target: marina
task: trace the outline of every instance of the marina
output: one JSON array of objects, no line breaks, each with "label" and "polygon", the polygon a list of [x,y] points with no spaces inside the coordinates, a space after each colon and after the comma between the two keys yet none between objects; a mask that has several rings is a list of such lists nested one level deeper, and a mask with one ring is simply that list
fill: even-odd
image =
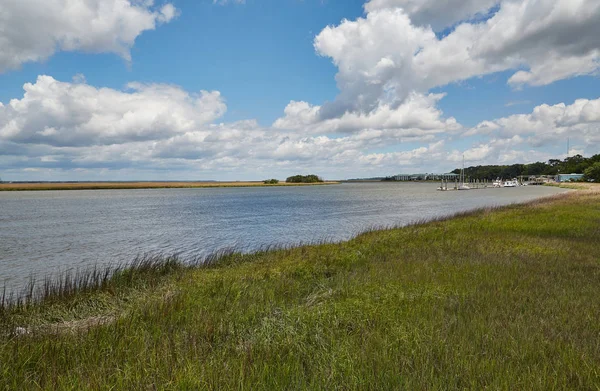
[{"label": "marina", "polygon": [[436,189],[440,191],[465,190],[490,189],[505,188],[514,188],[524,186],[530,186],[543,185],[549,183],[557,183],[555,180],[544,177],[535,177],[523,177],[506,180],[499,178],[492,181],[485,179],[481,180],[477,179],[472,180],[468,179],[463,181],[456,179],[453,181],[446,179],[441,179],[440,186]]}]

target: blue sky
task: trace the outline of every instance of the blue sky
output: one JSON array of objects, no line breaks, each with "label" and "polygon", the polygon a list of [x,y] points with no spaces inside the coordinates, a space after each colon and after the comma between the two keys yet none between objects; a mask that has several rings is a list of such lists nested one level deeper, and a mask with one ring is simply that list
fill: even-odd
[{"label": "blue sky", "polygon": [[[143,3],[126,0],[92,0],[64,12],[68,0],[55,0],[42,7],[40,3],[9,1],[0,20],[0,125],[0,177],[12,180],[90,179],[260,179],[265,176],[283,177],[300,172],[312,172],[334,178],[380,175],[416,171],[449,171],[457,166],[463,153],[471,164],[509,164],[564,157],[566,139],[571,137],[574,153],[600,153],[599,45],[600,6],[593,0],[572,4],[565,0],[539,0],[533,13],[521,11],[533,6],[533,0],[478,1],[388,0],[355,1],[313,0],[250,0],[217,4],[211,0],[177,0]],[[543,20],[534,33],[517,30],[531,20]],[[498,36],[499,27],[514,23],[515,32]]]},{"label": "blue sky", "polygon": [[43,62],[25,64],[21,69],[0,75],[0,101],[5,102],[22,94],[24,83],[33,81],[41,74],[47,74],[64,81],[69,81],[75,74],[84,73],[88,83],[99,87],[122,88],[127,82],[166,83],[179,85],[190,91],[219,90],[227,99],[229,110],[223,120],[228,121],[255,118],[267,126],[277,118],[290,100],[305,100],[319,104],[326,100],[334,99],[336,94],[335,76],[336,70],[329,59],[316,55],[313,46],[314,36],[326,25],[338,23],[344,18],[355,18],[362,14],[362,1],[280,0],[248,0],[246,4],[223,6],[213,4],[211,0],[171,1],[181,11],[176,21],[140,35],[131,51],[133,60],[130,65],[114,54],[93,54],[74,52],[60,52]]}]

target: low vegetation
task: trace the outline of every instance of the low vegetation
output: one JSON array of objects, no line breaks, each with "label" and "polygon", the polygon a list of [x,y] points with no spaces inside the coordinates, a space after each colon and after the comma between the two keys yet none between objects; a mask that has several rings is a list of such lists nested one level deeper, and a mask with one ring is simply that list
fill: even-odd
[{"label": "low vegetation", "polygon": [[263,183],[266,184],[271,185],[275,184],[279,184],[279,180],[275,179],[266,179],[268,180],[264,180]]},{"label": "low vegetation", "polygon": [[321,178],[316,175],[312,174],[310,175],[297,175],[289,177],[286,179],[286,183],[316,183],[325,182]]},{"label": "low vegetation", "polygon": [[[0,191],[29,191],[52,190],[100,190],[123,189],[145,189],[168,188],[203,188],[226,187],[245,187],[266,186],[265,182],[54,182],[26,183],[6,183],[0,183]],[[281,186],[302,185],[307,183],[280,183],[269,183],[269,185],[277,184]],[[327,182],[327,184],[331,184],[335,182]]]},{"label": "low vegetation", "polygon": [[189,264],[170,258],[148,260],[105,276],[101,273],[79,289],[54,288],[17,304],[4,304],[0,313],[0,389],[244,389],[504,389],[508,390],[597,389],[600,385],[600,229],[600,194],[597,186],[541,201],[468,213],[451,218],[401,228],[367,232],[347,242],[262,251],[247,255],[231,252],[213,255],[202,268],[200,261]]}]

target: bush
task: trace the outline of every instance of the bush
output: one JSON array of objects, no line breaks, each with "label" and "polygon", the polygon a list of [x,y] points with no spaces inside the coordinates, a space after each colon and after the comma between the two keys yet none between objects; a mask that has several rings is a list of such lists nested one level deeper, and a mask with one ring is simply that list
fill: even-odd
[{"label": "bush", "polygon": [[316,175],[312,174],[310,175],[297,175],[289,177],[286,180],[287,183],[314,183],[323,182],[323,180]]},{"label": "bush", "polygon": [[584,176],[585,180],[597,182],[600,182],[600,162],[596,162],[584,171]]},{"label": "bush", "polygon": [[268,179],[263,181],[264,184],[278,184],[279,182],[279,180],[275,179]]}]

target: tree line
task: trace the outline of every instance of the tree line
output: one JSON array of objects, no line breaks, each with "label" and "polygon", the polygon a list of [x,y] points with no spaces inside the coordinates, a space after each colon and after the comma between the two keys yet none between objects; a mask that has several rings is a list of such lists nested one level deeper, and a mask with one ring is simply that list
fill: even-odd
[{"label": "tree line", "polygon": [[[551,159],[547,162],[537,162],[529,164],[497,165],[473,166],[465,168],[465,176],[475,179],[484,180],[482,179],[492,180],[499,178],[515,178],[521,176],[570,174],[575,173],[585,174],[591,179],[595,179],[587,174],[586,171],[593,172],[594,167],[600,167],[600,153],[587,158],[578,154],[561,160],[557,159]],[[458,168],[451,172],[458,175],[462,169]]]}]

